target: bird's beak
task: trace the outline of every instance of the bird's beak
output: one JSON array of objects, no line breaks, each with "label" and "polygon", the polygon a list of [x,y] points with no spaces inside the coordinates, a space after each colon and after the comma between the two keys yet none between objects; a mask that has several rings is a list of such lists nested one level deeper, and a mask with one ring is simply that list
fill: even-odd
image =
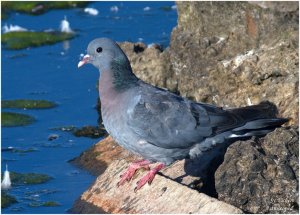
[{"label": "bird's beak", "polygon": [[91,59],[90,55],[86,54],[83,58],[78,64],[78,68],[79,68],[85,64],[90,62],[90,57]]}]

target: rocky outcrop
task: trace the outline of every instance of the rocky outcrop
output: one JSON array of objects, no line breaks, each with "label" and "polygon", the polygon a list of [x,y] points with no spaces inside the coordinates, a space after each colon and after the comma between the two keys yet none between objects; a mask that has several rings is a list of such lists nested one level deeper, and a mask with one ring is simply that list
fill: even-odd
[{"label": "rocky outcrop", "polygon": [[[140,172],[133,181],[119,188],[116,185],[119,179],[119,175],[129,166],[130,162],[141,158],[131,155],[109,137],[101,141],[72,162],[84,167],[95,175],[100,175],[97,180],[75,203],[72,212],[77,213],[98,213],[102,212],[113,213],[187,213],[186,208],[166,208],[162,211],[148,208],[143,204],[153,206],[159,203],[148,197],[150,192],[153,196],[161,194],[161,186],[169,185],[171,190],[176,188],[178,196],[171,198],[176,199],[176,204],[181,204],[180,192],[187,193],[192,196],[189,201],[196,205],[198,201],[205,201],[212,198],[203,193],[206,193],[249,213],[295,213],[298,209],[298,184],[299,178],[298,171],[299,167],[298,160],[298,139],[299,135],[297,128],[279,128],[262,138],[245,141],[238,141],[229,146],[225,155],[224,162],[222,162],[222,156],[199,160],[182,160],[161,171],[160,175],[155,177],[153,184],[139,190],[137,195],[133,192],[136,182],[145,172]],[[165,198],[160,198],[161,204],[168,204],[169,196]],[[204,208],[200,207],[195,213],[204,213]],[[218,212],[230,212],[221,207]],[[205,211],[209,214],[217,211]],[[235,213],[236,209],[231,212]]]},{"label": "rocky outcrop", "polygon": [[[173,164],[169,168],[164,168],[161,172],[165,177],[174,181],[180,184],[207,194],[216,197],[214,182],[214,173],[216,169],[221,163],[221,159],[216,157],[215,152],[213,156],[209,156],[212,154],[207,154],[207,156],[201,159],[189,160],[181,160]],[[135,155],[131,154],[126,150],[120,146],[119,146],[110,136],[102,140],[97,143],[78,157],[70,161],[72,163],[80,167],[84,168],[92,174],[98,176],[105,172],[106,168],[111,165],[111,163],[117,160],[125,160],[128,164],[132,161],[142,159],[142,158]],[[209,169],[211,171],[206,171]]]},{"label": "rocky outcrop", "polygon": [[285,128],[279,128],[260,139],[254,139],[246,141],[237,141],[228,148],[223,162],[217,170],[215,174],[215,184],[219,199],[236,206],[249,213],[298,213],[299,206],[298,199],[298,195],[299,189],[298,185],[299,179],[299,136],[297,128],[283,129]]},{"label": "rocky outcrop", "polygon": [[114,160],[121,159],[127,160],[129,162],[137,158],[132,155],[131,155],[125,150],[121,147],[109,136],[101,141],[100,141],[86,151],[85,151],[78,157],[70,161],[72,163],[76,165],[84,168],[94,175],[101,175],[106,169]]},{"label": "rocky outcrop", "polygon": [[[106,171],[102,175],[98,177],[94,184],[86,191],[76,203],[72,210],[75,213],[97,213],[101,212],[108,213],[127,213],[131,214],[135,213],[144,214],[182,213],[186,214],[191,213],[242,213],[242,211],[230,205],[181,185],[163,176],[157,175],[151,186],[147,185],[135,193],[133,191],[138,179],[136,178],[132,181],[118,188],[116,185],[120,178],[119,177],[122,172],[126,170],[128,162],[122,159],[121,160],[117,160],[110,164]],[[91,208],[97,208],[97,211],[91,211]]]},{"label": "rocky outcrop", "polygon": [[298,44],[298,2],[291,3],[287,9],[275,10],[284,3],[271,2],[261,8],[259,3],[235,2],[178,2],[178,25],[172,33],[169,53],[172,73],[166,87],[178,92],[182,95],[198,101],[207,102],[226,107],[236,107],[259,103],[264,100],[268,100],[277,105],[281,116],[292,118],[290,124],[298,124],[298,75]]},{"label": "rocky outcrop", "polygon": [[124,42],[119,44],[128,57],[131,63],[132,68],[134,72],[139,78],[157,86],[161,86],[162,87],[166,86],[166,81],[171,75],[170,64],[168,58],[168,53],[163,51],[159,45],[153,45],[149,47],[142,43],[141,42],[137,43]]}]

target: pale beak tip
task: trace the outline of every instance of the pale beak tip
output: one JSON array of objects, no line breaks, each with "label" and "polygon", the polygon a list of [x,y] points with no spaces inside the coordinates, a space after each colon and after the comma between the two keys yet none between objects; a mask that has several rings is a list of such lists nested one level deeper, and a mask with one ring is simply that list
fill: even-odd
[{"label": "pale beak tip", "polygon": [[78,68],[79,68],[86,63],[84,61],[80,61],[78,64]]},{"label": "pale beak tip", "polygon": [[78,68],[79,68],[85,64],[88,63],[90,59],[90,55],[86,54],[83,58],[78,64]]}]

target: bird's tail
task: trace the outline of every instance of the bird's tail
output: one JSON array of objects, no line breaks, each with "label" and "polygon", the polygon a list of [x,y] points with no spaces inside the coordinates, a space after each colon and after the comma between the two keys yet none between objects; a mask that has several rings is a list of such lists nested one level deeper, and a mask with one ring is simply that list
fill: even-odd
[{"label": "bird's tail", "polygon": [[245,138],[253,136],[263,136],[272,131],[283,124],[288,121],[288,119],[276,117],[277,109],[275,105],[269,102],[263,102],[258,105],[249,106],[241,108],[232,109],[226,110],[229,114],[231,116],[235,118],[236,122],[235,126],[230,128],[225,127],[226,131],[219,128],[218,134],[205,138],[206,139],[200,143],[202,144],[197,144],[191,149],[189,154],[192,159],[200,155],[203,155],[203,152],[214,147],[220,146],[220,148],[225,147],[232,143],[235,138]]},{"label": "bird's tail", "polygon": [[228,137],[232,138],[237,137],[260,136],[264,135],[270,132],[276,128],[287,122],[290,119],[282,118],[277,118],[276,115],[278,111],[275,105],[269,102],[263,102],[257,105],[250,106],[228,110],[230,112],[246,123],[244,125],[231,130],[232,134]]}]

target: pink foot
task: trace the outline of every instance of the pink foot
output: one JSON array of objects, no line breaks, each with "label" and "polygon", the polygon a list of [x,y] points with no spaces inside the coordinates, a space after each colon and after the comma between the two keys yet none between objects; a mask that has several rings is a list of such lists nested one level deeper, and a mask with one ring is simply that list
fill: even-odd
[{"label": "pink foot", "polygon": [[159,165],[152,169],[144,176],[137,182],[137,186],[135,187],[134,192],[136,192],[148,182],[148,184],[151,184],[154,178],[157,173],[158,172],[163,168],[166,166],[163,164],[159,164]]},{"label": "pink foot", "polygon": [[123,185],[126,181],[130,181],[131,179],[134,175],[137,170],[141,168],[148,169],[149,169],[149,166],[150,162],[146,160],[140,160],[132,163],[124,173],[120,176],[121,178],[121,179],[117,184],[117,186],[119,186]]}]

